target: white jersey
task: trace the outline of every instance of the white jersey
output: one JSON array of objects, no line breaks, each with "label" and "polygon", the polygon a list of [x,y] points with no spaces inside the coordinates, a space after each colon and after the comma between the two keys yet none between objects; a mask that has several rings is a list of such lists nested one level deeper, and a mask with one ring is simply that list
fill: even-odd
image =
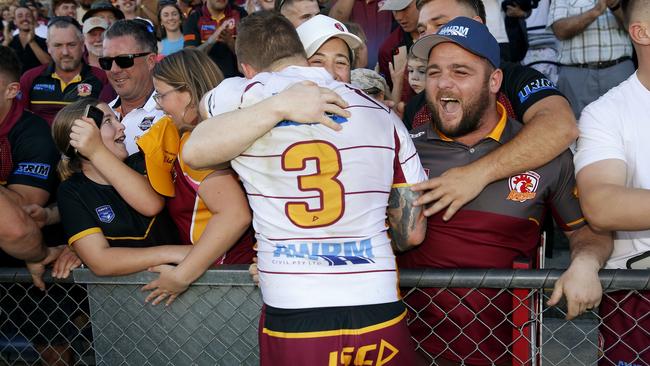
[{"label": "white jersey", "polygon": [[[617,159],[626,162],[627,173],[625,186],[631,188],[650,189],[650,135],[650,124],[646,123],[650,112],[650,91],[643,86],[635,73],[625,81],[585,108],[579,121],[580,136],[578,140],[577,152],[574,158],[576,174],[583,168],[598,161],[609,159]],[[626,268],[626,262],[631,258],[650,250],[650,230],[642,231],[615,231],[614,250],[605,268]]]},{"label": "white jersey", "polygon": [[153,91],[147,101],[142,107],[131,110],[128,114],[122,116],[121,101],[119,96],[114,100],[109,103],[109,107],[114,111],[118,118],[125,127],[125,143],[127,151],[130,155],[137,153],[139,149],[136,143],[137,139],[143,134],[155,123],[166,114],[162,110],[157,108],[157,104],[153,98]]},{"label": "white jersey", "polygon": [[337,132],[319,124],[299,124],[289,121],[282,121],[232,162],[244,185],[253,213],[253,224],[257,234],[258,264],[264,303],[281,308],[300,308],[361,305],[391,302],[399,299],[395,258],[387,235],[386,212],[389,194],[394,185],[406,185],[424,181],[426,177],[407,130],[397,116],[386,107],[349,85],[336,81],[322,68],[290,67],[279,73],[263,73],[250,80],[241,99],[244,108],[280,92],[296,82],[310,80],[335,91],[349,104],[350,118],[340,120],[343,130]]}]

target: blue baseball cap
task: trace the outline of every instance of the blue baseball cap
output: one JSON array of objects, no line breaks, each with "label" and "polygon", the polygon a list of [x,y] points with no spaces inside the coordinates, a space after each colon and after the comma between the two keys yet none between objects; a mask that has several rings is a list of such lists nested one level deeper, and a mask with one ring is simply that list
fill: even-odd
[{"label": "blue baseball cap", "polygon": [[428,60],[431,49],[440,43],[451,42],[456,44],[470,52],[486,59],[497,69],[500,65],[500,51],[499,44],[489,31],[485,25],[475,20],[465,17],[455,18],[439,29],[437,33],[420,38],[412,47],[411,51],[413,55],[424,60]]}]

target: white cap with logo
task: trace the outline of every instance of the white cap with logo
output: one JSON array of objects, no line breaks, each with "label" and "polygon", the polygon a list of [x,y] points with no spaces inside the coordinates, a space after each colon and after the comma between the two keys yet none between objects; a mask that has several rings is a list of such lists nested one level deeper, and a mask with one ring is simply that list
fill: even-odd
[{"label": "white cap with logo", "polygon": [[88,33],[92,30],[96,28],[100,28],[105,30],[109,27],[108,22],[104,18],[98,17],[92,17],[87,19],[83,23],[83,34],[87,34]]},{"label": "white cap with logo", "polygon": [[312,56],[326,41],[333,37],[341,39],[347,44],[349,48],[353,50],[362,45],[362,40],[355,35],[349,32],[343,23],[327,16],[321,15],[316,15],[302,24],[296,29],[305,50],[308,58]]}]

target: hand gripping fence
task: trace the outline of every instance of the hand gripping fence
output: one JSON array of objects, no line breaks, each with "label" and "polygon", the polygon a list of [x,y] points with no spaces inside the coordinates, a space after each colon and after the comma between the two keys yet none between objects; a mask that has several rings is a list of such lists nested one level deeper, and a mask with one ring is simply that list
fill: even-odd
[{"label": "hand gripping fence", "polygon": [[[259,290],[252,282],[245,266],[229,266],[207,272],[169,307],[145,305],[141,286],[156,278],[155,274],[144,272],[122,277],[96,277],[88,269],[77,269],[67,281],[55,281],[46,275],[47,290],[44,294],[31,285],[31,277],[25,269],[0,268],[0,364],[13,365],[38,364],[40,360],[52,364],[99,365],[258,365],[257,330],[261,300]],[[402,295],[409,310],[408,322],[414,333],[416,348],[430,364],[501,365],[648,365],[650,358],[650,270],[601,270],[600,279],[605,292],[601,306],[571,321],[565,320],[566,304],[550,307],[545,304],[563,270],[504,270],[429,269],[399,271]],[[608,358],[610,354],[630,357],[626,362]],[[638,345],[633,334],[645,336]]]}]

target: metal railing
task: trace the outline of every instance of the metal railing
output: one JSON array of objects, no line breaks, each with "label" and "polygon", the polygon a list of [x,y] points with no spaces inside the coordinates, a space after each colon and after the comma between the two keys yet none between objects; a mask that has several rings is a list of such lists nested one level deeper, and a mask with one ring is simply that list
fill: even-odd
[{"label": "metal railing", "polygon": [[[0,269],[0,364],[20,365],[37,363],[39,358],[73,364],[122,365],[255,365],[259,363],[257,347],[257,330],[261,300],[259,290],[253,285],[245,266],[231,266],[207,272],[169,307],[145,305],[141,287],[157,276],[146,272],[120,277],[96,277],[87,269],[75,270],[71,279],[58,282],[47,276],[48,290],[43,294],[30,285],[31,277],[24,269]],[[626,365],[647,365],[650,357],[650,334],[642,346],[624,347],[630,330],[611,329],[609,338],[597,309],[571,321],[566,321],[564,305],[550,308],[545,303],[562,270],[430,270],[401,270],[400,277],[404,300],[410,308],[409,325],[413,330],[418,349],[433,365],[450,361],[462,364],[573,365],[613,364],[621,364],[616,360],[606,360],[599,349],[599,329],[611,340],[613,334],[618,337],[607,346],[613,349],[624,348],[638,359],[626,361]],[[616,296],[607,292],[604,300],[611,308],[611,314],[634,313],[636,318],[624,326],[648,332],[650,328],[650,310],[639,313],[639,307],[650,309],[649,296],[637,304],[626,305],[632,294],[650,290],[650,270],[603,270],[599,276],[606,291],[617,290]],[[429,315],[431,309],[437,310],[442,317]],[[488,311],[496,312],[498,316],[490,318]]]}]

